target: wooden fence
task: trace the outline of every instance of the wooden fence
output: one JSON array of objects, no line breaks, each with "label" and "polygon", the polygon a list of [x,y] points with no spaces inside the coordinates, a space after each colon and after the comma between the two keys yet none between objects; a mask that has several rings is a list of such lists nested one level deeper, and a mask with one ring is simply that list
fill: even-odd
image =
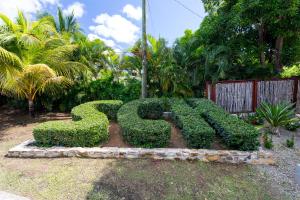
[{"label": "wooden fence", "polygon": [[229,112],[233,113],[254,112],[261,102],[267,102],[273,104],[281,102],[286,102],[295,103],[298,111],[300,110],[300,95],[298,90],[300,82],[297,78],[291,78],[289,79],[282,79],[260,80],[244,80],[224,81],[220,81],[215,84],[208,82],[206,84],[206,94],[207,98],[215,102]]}]

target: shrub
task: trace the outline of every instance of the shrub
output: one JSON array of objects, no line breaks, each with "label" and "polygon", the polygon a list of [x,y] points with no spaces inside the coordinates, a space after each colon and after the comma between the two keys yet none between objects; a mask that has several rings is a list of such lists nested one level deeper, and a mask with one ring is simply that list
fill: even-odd
[{"label": "shrub", "polygon": [[295,142],[295,136],[293,135],[291,139],[287,139],[286,142],[287,147],[290,148],[294,148]]},{"label": "shrub", "polygon": [[289,124],[285,125],[285,128],[290,131],[296,131],[299,127],[300,129],[300,123],[298,119],[297,121],[288,123]]},{"label": "shrub", "polygon": [[[170,139],[171,133],[171,127],[169,123],[163,120],[155,120],[143,119],[139,116],[138,112],[143,113],[148,113],[143,116],[146,116],[151,110],[150,104],[160,109],[159,107],[160,101],[157,99],[147,99],[143,100],[135,100],[128,103],[122,106],[118,112],[118,121],[122,129],[122,133],[125,140],[130,144],[134,146],[141,147],[151,148],[164,147],[168,145]],[[142,108],[146,108],[147,112],[143,112]],[[159,118],[161,116],[155,116]],[[149,103],[149,105],[146,104]]]},{"label": "shrub", "polygon": [[122,103],[121,101],[95,101],[82,104],[73,108],[71,113],[73,121],[69,122],[55,121],[43,123],[34,128],[33,133],[35,139],[38,145],[45,146],[56,146],[79,147],[89,147],[97,145],[98,143],[106,141],[109,137],[108,128],[109,123],[108,118],[115,119],[117,110],[121,107]]},{"label": "shrub", "polygon": [[273,143],[272,138],[271,136],[270,138],[268,133],[264,133],[263,137],[264,147],[268,149],[272,149],[273,147]]},{"label": "shrub", "polygon": [[146,119],[159,119],[163,114],[163,102],[156,99],[147,99],[143,101],[139,104],[138,110],[138,114],[141,118]]},{"label": "shrub", "polygon": [[259,133],[253,126],[236,117],[231,115],[215,104],[211,101],[206,99],[200,99],[194,102],[195,106],[196,106],[195,110],[203,116],[206,120],[216,131],[222,138],[227,146],[234,149],[245,150],[256,150],[259,145],[258,137]]},{"label": "shrub", "polygon": [[261,117],[256,113],[252,114],[249,114],[248,117],[246,117],[245,121],[250,124],[255,125],[262,125],[263,123],[263,118]]},{"label": "shrub", "polygon": [[173,100],[171,104],[171,106],[172,118],[177,127],[181,129],[184,137],[187,142],[188,146],[192,148],[208,148],[210,147],[215,135],[215,132],[205,121],[195,110],[182,100]]}]

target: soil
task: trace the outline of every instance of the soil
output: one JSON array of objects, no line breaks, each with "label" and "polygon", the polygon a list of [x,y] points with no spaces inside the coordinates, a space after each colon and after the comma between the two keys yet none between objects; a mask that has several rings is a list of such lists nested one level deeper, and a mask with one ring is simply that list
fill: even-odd
[{"label": "soil", "polygon": [[101,146],[103,147],[130,147],[130,145],[124,142],[121,132],[121,129],[119,125],[115,122],[111,122],[109,127],[109,131],[110,135],[108,142],[105,144]]}]

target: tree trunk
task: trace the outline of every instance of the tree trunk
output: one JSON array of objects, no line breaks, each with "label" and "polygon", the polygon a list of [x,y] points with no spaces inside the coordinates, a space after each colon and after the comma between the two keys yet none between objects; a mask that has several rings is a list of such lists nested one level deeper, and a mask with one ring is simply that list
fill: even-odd
[{"label": "tree trunk", "polygon": [[34,117],[35,116],[34,111],[34,102],[32,100],[28,100],[28,104],[29,112],[30,117]]},{"label": "tree trunk", "polygon": [[259,45],[260,59],[260,63],[261,65],[265,65],[265,59],[264,44],[264,39],[265,31],[263,23],[261,21],[261,25],[259,25],[258,29],[259,33],[259,37],[258,41]]},{"label": "tree trunk", "polygon": [[281,72],[282,68],[281,59],[282,50],[283,46],[283,42],[284,38],[282,36],[278,36],[276,40],[275,53],[275,65],[277,72]]}]

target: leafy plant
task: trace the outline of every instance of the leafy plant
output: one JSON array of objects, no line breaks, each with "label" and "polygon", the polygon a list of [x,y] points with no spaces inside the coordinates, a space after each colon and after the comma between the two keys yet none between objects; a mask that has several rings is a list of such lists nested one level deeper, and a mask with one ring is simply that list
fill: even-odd
[{"label": "leafy plant", "polygon": [[54,95],[59,92],[63,88],[67,87],[71,84],[71,80],[70,80],[63,76],[58,76],[55,71],[50,68],[46,65],[42,64],[37,64],[35,65],[30,65],[26,66],[23,70],[15,74],[13,78],[8,79],[3,86],[2,91],[6,95],[15,97],[19,98],[23,98],[27,99],[28,103],[29,112],[31,116],[34,116],[34,102],[38,94],[45,93],[50,93]]},{"label": "leafy plant", "polygon": [[286,129],[290,131],[296,131],[299,127],[300,129],[300,123],[298,119],[296,122],[296,120],[293,122],[291,122],[286,125],[285,126]]},{"label": "leafy plant", "polygon": [[252,114],[249,114],[247,118],[244,120],[248,123],[254,125],[262,125],[263,123],[263,118],[259,115],[256,113]]},{"label": "leafy plant", "polygon": [[273,147],[273,143],[272,136],[268,136],[270,135],[266,132],[265,134],[264,132],[263,139],[264,147],[268,149],[272,149]]},{"label": "leafy plant", "polygon": [[294,134],[291,139],[287,139],[286,142],[287,147],[290,148],[294,148],[295,143],[295,139]]},{"label": "leafy plant", "polygon": [[288,124],[295,121],[295,111],[292,104],[285,103],[281,103],[274,105],[269,104],[265,102],[263,102],[257,110],[258,115],[268,122],[269,126],[270,124],[271,132],[274,134],[280,135],[279,128]]}]

